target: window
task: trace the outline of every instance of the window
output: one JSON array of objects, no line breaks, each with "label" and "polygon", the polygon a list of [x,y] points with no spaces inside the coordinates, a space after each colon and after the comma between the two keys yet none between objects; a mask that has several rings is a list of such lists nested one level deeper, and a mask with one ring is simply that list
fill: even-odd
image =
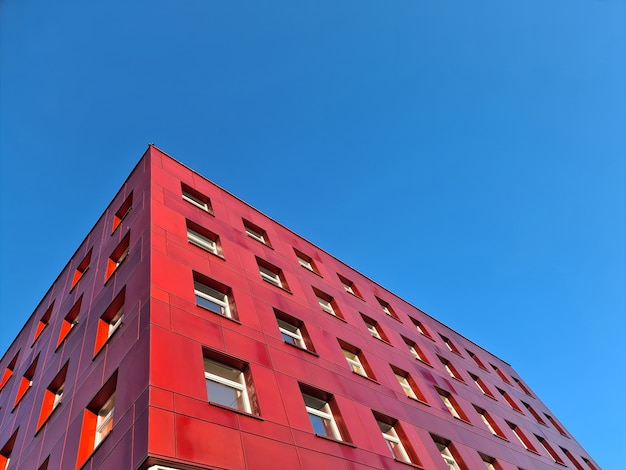
[{"label": "window", "polygon": [[118,228],[123,220],[128,214],[131,211],[133,199],[133,193],[132,191],[113,216],[112,231],[113,233]]},{"label": "window", "polygon": [[438,357],[444,368],[452,378],[456,379],[460,381],[464,382],[463,378],[462,377],[458,371],[452,364],[451,362],[446,359],[439,356]]},{"label": "window", "polygon": [[514,377],[512,377],[514,381],[523,392],[527,395],[532,397],[533,396],[532,394],[526,385],[520,380]]},{"label": "window", "polygon": [[68,364],[67,361],[60,371],[52,381],[44,392],[44,396],[37,426],[39,430],[45,423],[60,403],[63,395],[64,386],[68,368]]},{"label": "window", "polygon": [[333,298],[327,294],[315,288],[313,288],[315,294],[318,302],[320,306],[323,311],[332,315],[339,318],[344,319],[336,304]]},{"label": "window", "polygon": [[266,245],[271,247],[266,231],[260,227],[244,219],[243,220],[244,228],[247,235],[252,238]]},{"label": "window", "polygon": [[425,355],[416,343],[406,337],[402,336],[402,338],[406,345],[409,351],[415,358],[424,363],[430,365],[428,360]]},{"label": "window", "polygon": [[539,424],[546,425],[545,421],[543,420],[537,411],[533,409],[530,405],[522,401],[522,403],[524,406],[535,419]]},{"label": "window", "polygon": [[399,321],[400,321],[399,318],[389,303],[377,297],[376,298],[382,309],[385,314]]},{"label": "window", "polygon": [[366,326],[372,337],[376,338],[385,342],[389,343],[388,339],[379,325],[375,320],[361,313],[361,316]]},{"label": "window", "polygon": [[474,405],[474,407],[481,418],[481,419],[487,428],[492,434],[504,439],[506,439],[506,437],[493,418],[489,414],[487,411]]},{"label": "window", "polygon": [[479,377],[472,374],[470,374],[473,380],[477,387],[481,392],[487,396],[488,396],[493,399],[495,399],[495,397],[484,381]]},{"label": "window", "polygon": [[194,272],[194,291],[196,299],[196,305],[219,315],[232,319],[237,320],[236,313],[232,299],[231,289],[224,285],[206,277]]},{"label": "window", "polygon": [[479,367],[485,370],[487,370],[486,366],[484,364],[478,356],[472,352],[466,349],[466,351],[468,354],[474,361],[477,365]]},{"label": "window", "polygon": [[502,467],[498,463],[495,458],[486,455],[479,452],[479,454],[487,470],[501,470]]},{"label": "window", "polygon": [[114,425],[114,413],[116,402],[117,370],[107,381],[96,395],[87,406],[84,410],[77,459],[77,470],[81,467],[89,457],[94,450],[99,447],[112,430]]},{"label": "window", "polygon": [[189,220],[186,221],[187,229],[188,242],[200,248],[213,254],[222,257],[222,251],[218,235],[195,223]]},{"label": "window", "polygon": [[431,334],[430,333],[423,324],[423,323],[411,317],[409,317],[411,321],[417,330],[420,334],[425,336],[432,340],[433,339]]},{"label": "window", "polygon": [[5,470],[8,468],[11,458],[11,454],[13,450],[19,428],[11,434],[11,436],[8,440],[0,450],[0,470]]},{"label": "window", "polygon": [[39,357],[39,354],[37,356],[28,368],[21,379],[16,397],[14,404],[14,408],[17,405],[26,393],[31,387],[33,382],[33,378],[35,374]]},{"label": "window", "polygon": [[459,350],[453,342],[448,338],[440,334],[440,336],[445,345],[448,349],[450,351],[460,356],[462,356]]},{"label": "window", "polygon": [[92,249],[90,249],[87,254],[82,260],[76,269],[73,277],[71,285],[72,290],[78,282],[82,277],[87,270],[89,266],[91,258],[92,253]]},{"label": "window", "polygon": [[385,441],[388,449],[392,457],[396,460],[407,463],[417,463],[415,455],[412,459],[410,454],[414,454],[403,431],[397,420],[377,412],[373,411],[374,417]]},{"label": "window", "polygon": [[301,384],[300,388],[304,402],[313,430],[316,435],[342,441],[349,441],[349,437],[346,430],[339,423],[341,420],[333,396],[326,392]]},{"label": "window", "polygon": [[572,453],[566,449],[562,447],[560,447],[561,451],[565,454],[577,470],[585,470],[582,466],[576,459]]},{"label": "window", "polygon": [[360,349],[353,346],[341,340],[338,340],[345,358],[352,371],[362,376],[373,379],[375,380],[372,372]]},{"label": "window", "polygon": [[337,274],[340,281],[345,291],[359,298],[363,298],[362,297],[359,291],[354,283],[350,280],[343,276],[339,274]]},{"label": "window", "polygon": [[83,297],[82,294],[64,318],[62,322],[59,337],[57,343],[57,347],[61,345],[69,333],[74,327],[77,323],[78,316],[80,312]]},{"label": "window", "polygon": [[564,436],[568,437],[567,434],[562,426],[552,417],[551,416],[544,413],[544,414],[548,420],[554,427],[558,432]]},{"label": "window", "polygon": [[520,428],[516,425],[507,421],[508,425],[520,442],[526,449],[532,452],[537,453],[537,451],[528,438]]},{"label": "window", "polygon": [[303,322],[281,311],[274,309],[274,311],[281,335],[284,342],[305,350],[315,352]]},{"label": "window", "polygon": [[125,295],[125,287],[123,287],[105,311],[99,318],[94,349],[94,357],[98,354],[111,337],[118,329],[121,325],[124,317]]},{"label": "window", "polygon": [[48,470],[49,466],[48,468],[50,457],[48,456],[43,463],[39,466],[38,470]]},{"label": "window", "polygon": [[406,396],[413,399],[426,403],[427,402],[425,397],[409,373],[401,369],[391,365],[391,367],[398,382]]},{"label": "window", "polygon": [[17,361],[19,354],[19,350],[7,366],[3,374],[2,378],[0,382],[0,391],[4,387],[7,382],[11,377],[12,376],[16,366]]},{"label": "window", "polygon": [[248,364],[236,358],[206,349],[204,353],[204,370],[208,400],[211,404],[216,404],[251,414],[260,415]]},{"label": "window", "polygon": [[319,274],[318,270],[314,263],[313,259],[309,256],[305,254],[294,248],[295,253],[298,261],[301,266],[305,268],[314,273]]},{"label": "window", "polygon": [[210,199],[206,196],[189,186],[181,182],[182,196],[183,200],[199,208],[208,213],[213,214],[213,210]]},{"label": "window", "polygon": [[508,384],[511,385],[511,383],[506,375],[496,366],[492,364],[491,365],[491,366],[493,369],[502,380]]},{"label": "window", "polygon": [[288,291],[288,286],[285,279],[284,275],[281,269],[257,257],[256,259],[260,274],[261,278],[265,281],[278,287]]},{"label": "window", "polygon": [[523,414],[523,413],[521,409],[509,394],[505,391],[498,388],[497,387],[498,392],[502,395],[505,400],[510,406],[512,409],[518,412]]},{"label": "window", "polygon": [[439,437],[431,435],[436,444],[441,456],[448,467],[449,470],[465,470],[465,466],[450,441]]},{"label": "window", "polygon": [[36,342],[39,337],[43,331],[47,326],[51,317],[54,305],[54,300],[46,310],[39,321],[34,336],[33,343]]},{"label": "window", "polygon": [[563,460],[555,450],[549,443],[546,439],[540,436],[536,435],[535,436],[535,437],[542,446],[555,462],[561,464],[565,465],[565,462]]},{"label": "window", "polygon": [[107,266],[105,278],[105,282],[109,280],[121,264],[128,256],[129,250],[130,232],[128,232],[121,241],[110,256],[107,262]]},{"label": "window", "polygon": [[591,470],[597,470],[595,466],[594,466],[590,460],[584,457],[581,457],[586,464],[590,469]]},{"label": "window", "polygon": [[454,417],[464,421],[469,422],[468,418],[455,400],[450,393],[441,389],[436,388],[440,398],[448,412]]}]

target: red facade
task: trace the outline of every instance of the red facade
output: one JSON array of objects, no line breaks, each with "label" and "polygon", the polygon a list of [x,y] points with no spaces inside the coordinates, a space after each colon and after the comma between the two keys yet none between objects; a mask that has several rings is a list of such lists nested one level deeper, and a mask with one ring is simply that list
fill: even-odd
[{"label": "red facade", "polygon": [[511,366],[176,161],[151,145],[122,187],[0,361],[0,470],[107,469],[341,469],[350,470],[420,468],[429,469],[598,469],[591,458],[524,383]]}]

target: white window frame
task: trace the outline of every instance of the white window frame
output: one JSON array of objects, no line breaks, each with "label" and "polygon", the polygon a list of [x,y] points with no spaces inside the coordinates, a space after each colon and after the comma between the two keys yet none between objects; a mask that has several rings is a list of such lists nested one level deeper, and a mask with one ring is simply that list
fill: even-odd
[{"label": "white window frame", "polygon": [[[328,421],[331,434],[330,436],[325,434],[325,436],[337,440],[342,440],[341,434],[337,425],[335,419],[328,401],[323,400],[308,394],[302,393],[305,403],[305,407],[308,414]],[[319,408],[315,408],[306,404],[307,400],[307,397],[324,404]],[[315,431],[315,428],[311,422],[314,429]]]},{"label": "white window frame", "polygon": [[485,425],[489,430],[492,434],[498,436],[498,434],[493,427],[485,415],[486,412],[479,412],[481,419]]},{"label": "white window frame", "polygon": [[360,360],[358,353],[354,353],[342,347],[342,352],[352,371],[356,373],[365,377],[368,377],[367,373],[363,365]]},{"label": "white window frame", "polygon": [[301,266],[313,272],[315,272],[313,268],[313,266],[311,262],[303,258],[298,255],[296,255],[299,263]]},{"label": "white window frame", "polygon": [[[194,291],[196,298],[196,304],[201,307],[206,309],[214,313],[224,316],[228,318],[232,318],[232,314],[230,309],[229,296],[198,281],[194,281]],[[220,307],[220,313],[210,308],[198,303],[197,298],[199,297]]]},{"label": "white window frame", "polygon": [[258,265],[260,273],[262,279],[278,287],[283,288],[283,284],[279,274],[274,272],[266,267],[260,264]]},{"label": "white window frame", "polygon": [[203,201],[185,190],[182,191],[182,199],[201,209],[207,212],[210,212],[207,202]]},{"label": "white window frame", "polygon": [[112,395],[99,410],[97,414],[96,429],[95,435],[94,448],[98,446],[109,434],[113,425],[112,421],[113,419],[115,406],[115,395]]},{"label": "white window frame", "polygon": [[334,316],[337,316],[332,305],[331,301],[329,301],[317,295],[317,299],[319,304],[323,311],[330,314]]},{"label": "white window frame", "polygon": [[446,363],[443,363],[445,369],[452,378],[458,379],[458,378],[454,373],[450,366],[449,367],[449,363],[445,362]]},{"label": "white window frame", "polygon": [[518,431],[519,427],[517,425],[513,425],[515,426],[510,428],[523,446],[524,448],[528,450],[529,448],[527,445],[518,433]]},{"label": "white window frame", "polygon": [[418,351],[414,344],[410,344],[405,342],[405,343],[407,346],[412,355],[417,359],[423,362],[426,362],[421,356]]},{"label": "white window frame", "polygon": [[[221,367],[229,369],[238,372],[237,380],[233,380],[205,371],[205,379],[208,381],[212,381],[222,385],[224,385],[241,393],[243,406],[244,407],[243,411],[247,413],[251,413],[251,409],[247,387],[245,379],[244,372],[238,369],[209,358],[205,358],[205,362],[211,362]],[[228,406],[221,403],[219,404],[223,406]],[[239,409],[238,407],[233,409]],[[210,397],[208,397],[210,402]]]},{"label": "white window frame", "polygon": [[383,312],[389,316],[393,316],[390,310],[389,309],[388,305],[380,304],[383,311]]},{"label": "white window frame", "polygon": [[485,389],[481,386],[479,378],[475,379],[474,378],[474,382],[481,392],[486,395],[491,396],[487,393],[486,393]]},{"label": "white window frame", "polygon": [[260,233],[246,225],[244,225],[245,231],[248,236],[264,244],[267,244],[265,237],[262,233]]},{"label": "white window frame", "polygon": [[209,238],[190,228],[187,228],[188,241],[193,244],[207,251],[216,255],[219,255],[218,250],[217,241]]},{"label": "white window frame", "polygon": [[347,292],[353,295],[357,295],[356,294],[353,289],[352,285],[345,283],[347,282],[342,281],[342,284],[346,292]]},{"label": "white window frame", "polygon": [[447,465],[450,470],[460,470],[460,468],[454,457],[448,447],[448,446],[437,442],[437,446],[444,461]]},{"label": "white window frame", "polygon": [[[279,326],[279,330],[283,336],[283,340],[288,343],[292,344],[302,349],[307,349],[306,344],[302,335],[300,328],[282,319],[276,318]],[[285,340],[284,336],[288,336],[289,338],[293,339],[293,342]]]},{"label": "white window frame", "polygon": [[412,398],[417,400],[418,399],[416,394],[415,393],[408,380],[408,377],[395,373],[395,375],[400,385],[405,393],[407,397]]},{"label": "white window frame", "polygon": [[376,323],[372,323],[369,321],[365,320],[365,323],[369,331],[372,336],[378,339],[383,340],[377,328],[377,324]]},{"label": "white window frame", "polygon": [[406,450],[397,433],[394,426],[389,425],[381,421],[377,420],[378,425],[384,439],[393,458],[400,461],[410,463],[411,461]]},{"label": "white window frame", "polygon": [[115,315],[108,323],[108,336],[106,337],[110,338],[121,325],[123,321],[124,313],[124,306],[122,306]]},{"label": "white window frame", "polygon": [[52,410],[56,409],[56,408],[60,403],[62,399],[64,387],[64,385],[61,385],[54,393],[54,398],[52,408]]}]

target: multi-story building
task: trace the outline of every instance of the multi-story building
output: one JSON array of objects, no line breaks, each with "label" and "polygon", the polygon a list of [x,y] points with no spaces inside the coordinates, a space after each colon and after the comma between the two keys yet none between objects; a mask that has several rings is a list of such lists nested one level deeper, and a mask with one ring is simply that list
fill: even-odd
[{"label": "multi-story building", "polygon": [[251,469],[400,469],[414,467],[432,470],[599,468],[510,365],[150,145],[123,186],[54,283],[0,361],[0,470]]}]

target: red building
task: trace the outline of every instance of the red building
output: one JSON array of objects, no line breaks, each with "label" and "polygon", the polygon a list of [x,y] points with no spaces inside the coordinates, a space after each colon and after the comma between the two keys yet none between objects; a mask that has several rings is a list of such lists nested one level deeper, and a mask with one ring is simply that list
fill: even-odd
[{"label": "red building", "polygon": [[54,283],[0,361],[0,470],[250,469],[269,470],[321,469],[348,470],[421,468],[431,470],[599,468],[523,381],[511,366],[150,145],[114,199]]}]

